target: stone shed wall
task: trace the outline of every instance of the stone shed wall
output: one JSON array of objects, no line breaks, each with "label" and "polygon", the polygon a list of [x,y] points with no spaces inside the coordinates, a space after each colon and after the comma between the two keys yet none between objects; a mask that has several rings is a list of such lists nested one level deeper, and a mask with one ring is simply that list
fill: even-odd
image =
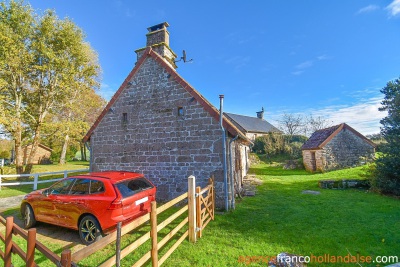
[{"label": "stone shed wall", "polygon": [[362,164],[373,159],[375,150],[374,147],[369,144],[363,139],[358,136],[348,129],[344,128],[341,132],[336,135],[331,141],[326,144],[323,150],[325,161],[324,169],[327,170],[337,169],[341,168],[357,166]]},{"label": "stone shed wall", "polygon": [[187,177],[195,174],[198,185],[205,186],[209,177],[214,174],[216,183],[217,206],[221,204],[223,193],[222,139],[219,123],[179,84],[152,58],[148,57],[109,111],[99,124],[91,137],[92,157],[92,170],[124,170],[144,173],[157,187],[157,197],[160,201],[174,198],[187,191]]}]

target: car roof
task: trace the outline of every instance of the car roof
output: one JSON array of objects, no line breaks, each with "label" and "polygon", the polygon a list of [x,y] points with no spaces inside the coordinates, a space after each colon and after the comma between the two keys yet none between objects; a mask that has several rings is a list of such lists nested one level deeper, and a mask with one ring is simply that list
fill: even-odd
[{"label": "car roof", "polygon": [[75,176],[77,177],[81,177],[85,178],[92,177],[102,178],[109,179],[113,182],[115,183],[121,181],[129,179],[139,178],[143,178],[144,176],[143,174],[139,173],[123,171],[105,171],[101,172],[92,172],[87,174]]}]

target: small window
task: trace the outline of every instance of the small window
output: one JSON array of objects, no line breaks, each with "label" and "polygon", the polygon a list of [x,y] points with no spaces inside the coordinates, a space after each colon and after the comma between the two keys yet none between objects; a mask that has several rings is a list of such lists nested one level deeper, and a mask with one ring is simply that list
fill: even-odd
[{"label": "small window", "polygon": [[65,195],[69,193],[70,189],[75,181],[74,177],[69,179],[61,180],[61,181],[55,184],[51,187],[48,190],[49,194],[56,195]]},{"label": "small window", "polygon": [[183,107],[178,107],[178,116],[184,116],[184,111]]},{"label": "small window", "polygon": [[128,123],[128,118],[127,113],[123,113],[122,116],[122,124],[125,125]]}]

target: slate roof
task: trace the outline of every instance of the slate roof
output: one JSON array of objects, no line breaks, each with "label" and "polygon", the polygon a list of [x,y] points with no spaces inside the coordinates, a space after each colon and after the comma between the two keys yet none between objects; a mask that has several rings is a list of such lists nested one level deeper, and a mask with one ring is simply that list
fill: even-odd
[{"label": "slate roof", "polygon": [[[101,121],[128,85],[129,82],[134,76],[148,57],[152,58],[166,70],[173,78],[178,83],[198,101],[209,114],[215,119],[219,122],[219,110],[215,108],[212,104],[177,73],[175,69],[168,64],[164,58],[154,51],[151,47],[147,47],[141,58],[137,61],[135,66],[121,85],[109,102],[82,140],[83,142],[87,142],[90,138],[92,134]],[[223,126],[227,131],[227,132],[233,136],[239,136],[244,142],[251,143],[251,142],[238,127],[224,116],[223,119]]]},{"label": "slate roof", "polygon": [[229,113],[224,113],[225,116],[229,119],[238,127],[243,131],[247,132],[262,133],[274,132],[281,133],[281,131],[271,124],[265,120],[260,118],[241,115]]},{"label": "slate roof", "polygon": [[341,131],[345,128],[351,131],[356,135],[363,139],[372,146],[375,147],[376,145],[371,141],[367,138],[345,123],[343,123],[338,125],[332,126],[331,127],[319,130],[313,133],[310,137],[303,145],[301,149],[303,150],[314,149],[321,149],[331,140]]}]

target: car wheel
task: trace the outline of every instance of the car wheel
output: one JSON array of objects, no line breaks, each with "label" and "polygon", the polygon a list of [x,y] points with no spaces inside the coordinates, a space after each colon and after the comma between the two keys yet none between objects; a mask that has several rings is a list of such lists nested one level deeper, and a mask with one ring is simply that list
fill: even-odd
[{"label": "car wheel", "polygon": [[79,224],[79,235],[81,240],[85,245],[89,245],[100,239],[102,236],[100,226],[97,220],[94,216],[90,215],[86,215],[88,216],[83,217]]},{"label": "car wheel", "polygon": [[35,217],[34,214],[32,207],[28,204],[26,204],[23,209],[23,218],[24,228],[27,229],[33,227],[36,223]]}]

